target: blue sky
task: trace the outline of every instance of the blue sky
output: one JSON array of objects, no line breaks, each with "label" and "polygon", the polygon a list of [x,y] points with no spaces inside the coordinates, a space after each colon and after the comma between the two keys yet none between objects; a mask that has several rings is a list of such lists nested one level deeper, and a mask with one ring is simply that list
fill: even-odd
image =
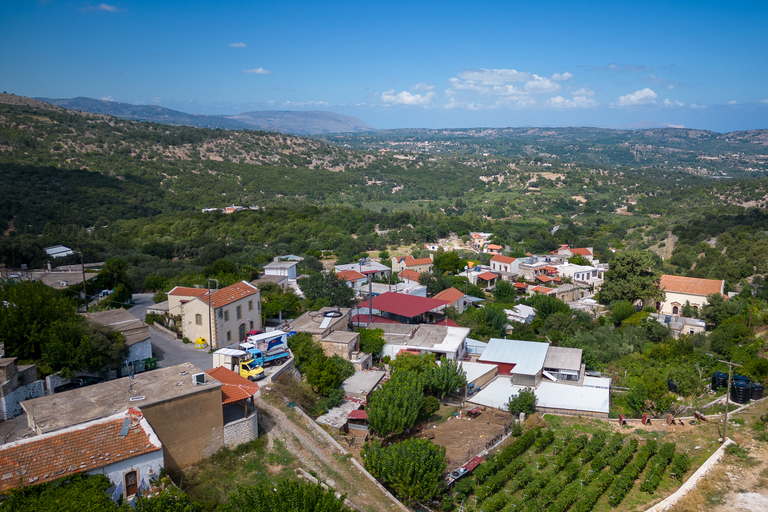
[{"label": "blue sky", "polygon": [[105,2],[6,0],[0,18],[0,90],[26,96],[61,98],[84,96],[138,104],[154,104],[191,113],[230,114],[253,110],[326,110],[354,116],[376,128],[515,126],[623,126],[642,121],[720,131],[768,128],[768,1],[587,2],[565,1],[407,2],[336,2],[274,1],[230,2],[109,0]]}]

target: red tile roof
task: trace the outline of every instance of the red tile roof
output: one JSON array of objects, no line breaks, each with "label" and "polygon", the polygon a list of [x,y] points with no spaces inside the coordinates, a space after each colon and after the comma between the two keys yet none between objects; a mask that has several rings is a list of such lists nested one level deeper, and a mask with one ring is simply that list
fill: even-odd
[{"label": "red tile roof", "polygon": [[724,289],[724,280],[718,280],[694,278],[680,276],[662,275],[659,287],[669,292],[676,293],[690,294],[702,296],[706,296],[716,293],[722,294]]},{"label": "red tile roof", "polygon": [[[49,433],[0,446],[0,472],[3,476],[0,480],[0,494],[13,488],[44,483],[66,476],[93,470],[162,449],[159,441],[139,410],[132,408],[125,413],[68,428],[64,430]],[[126,418],[130,420],[126,435],[120,435]]]},{"label": "red tile roof", "polygon": [[526,283],[515,282],[514,285],[517,288],[527,288],[528,284]]},{"label": "red tile roof", "polygon": [[552,266],[545,266],[544,269],[545,270],[549,272],[555,271],[559,270],[556,267]]},{"label": "red tile roof", "polygon": [[541,274],[535,276],[536,280],[541,281],[539,282],[546,283],[552,281],[552,278],[543,274]]},{"label": "red tile roof", "polygon": [[406,279],[416,281],[418,281],[420,274],[419,272],[411,269],[406,269],[402,271],[397,275],[402,279]]},{"label": "red tile roof", "polygon": [[340,278],[346,281],[355,281],[360,279],[364,279],[366,276],[357,271],[353,270],[345,270],[347,271],[338,272],[336,275]]},{"label": "red tile roof", "polygon": [[348,419],[359,420],[367,420],[368,418],[367,412],[364,410],[354,410],[348,415]]},{"label": "red tile roof", "polygon": [[200,297],[206,295],[209,289],[175,286],[167,295],[181,296]]},{"label": "red tile roof", "polygon": [[451,287],[436,294],[433,298],[448,301],[451,305],[464,297],[464,293],[461,291],[453,287]]},{"label": "red tile roof", "polygon": [[[251,295],[255,295],[259,292],[258,288],[244,281],[242,281],[213,292],[210,297],[211,305],[215,310],[222,307]],[[209,299],[206,297],[202,299],[207,305]]]},{"label": "red tile roof", "polygon": [[259,391],[259,386],[234,372],[224,367],[218,367],[204,371],[205,373],[222,383],[221,389],[222,397],[222,404],[224,405],[252,397]]},{"label": "red tile roof", "polygon": [[446,317],[446,318],[433,323],[435,324],[432,325],[439,325],[455,327],[462,327],[454,321]]},{"label": "red tile roof", "polygon": [[489,249],[495,250],[499,250],[503,248],[499,245],[495,244],[490,244],[486,247]]},{"label": "red tile roof", "polygon": [[412,258],[410,259],[406,259],[405,263],[406,267],[418,266],[423,265],[430,265],[434,264],[432,259],[427,257],[428,258],[422,258],[416,259]]},{"label": "red tile roof", "polygon": [[516,259],[511,257],[500,255],[495,255],[491,260],[491,261],[495,261],[504,264],[509,264],[513,263]]},{"label": "red tile roof", "polygon": [[499,277],[497,274],[490,272],[485,272],[483,273],[478,275],[477,277],[486,281],[490,281]]},{"label": "red tile roof", "polygon": [[408,318],[412,318],[438,307],[445,305],[448,301],[432,298],[428,298],[391,292],[388,292],[377,296],[372,299],[372,308]]},{"label": "red tile roof", "polygon": [[531,291],[540,293],[544,294],[548,294],[557,290],[550,288],[542,286],[536,286],[532,288],[531,287]]},{"label": "red tile roof", "polygon": [[588,248],[571,248],[570,250],[574,255],[591,256],[593,255],[592,251]]}]

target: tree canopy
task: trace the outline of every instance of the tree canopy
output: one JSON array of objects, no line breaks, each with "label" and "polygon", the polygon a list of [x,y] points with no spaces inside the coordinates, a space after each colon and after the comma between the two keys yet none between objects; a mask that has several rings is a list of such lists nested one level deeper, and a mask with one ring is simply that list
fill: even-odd
[{"label": "tree canopy", "polygon": [[299,278],[298,283],[302,291],[308,299],[316,302],[315,306],[330,306],[349,307],[354,297],[354,290],[348,286],[346,282],[335,274],[334,271],[326,274],[320,273],[313,274],[305,277]]},{"label": "tree canopy", "polygon": [[662,271],[657,270],[658,257],[648,251],[635,250],[619,253],[611,262],[610,269],[606,272],[605,279],[599,294],[600,303],[607,304],[622,300],[626,300],[633,303],[639,300],[646,303],[664,300],[665,293],[659,286]]},{"label": "tree canopy", "polygon": [[424,380],[421,375],[413,371],[394,371],[391,378],[378,389],[371,393],[368,398],[367,409],[369,427],[383,437],[401,433],[415,424],[424,399]]}]

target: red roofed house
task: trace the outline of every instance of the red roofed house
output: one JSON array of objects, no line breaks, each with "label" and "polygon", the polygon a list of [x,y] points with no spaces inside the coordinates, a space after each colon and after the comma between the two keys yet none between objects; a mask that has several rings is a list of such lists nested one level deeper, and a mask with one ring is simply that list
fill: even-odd
[{"label": "red roofed house", "polygon": [[486,289],[490,289],[494,287],[500,276],[492,272],[484,272],[476,276],[477,281],[477,286],[479,286]]},{"label": "red roofed house", "polygon": [[501,254],[502,248],[500,245],[494,244],[488,244],[485,248],[484,252],[496,255]]},{"label": "red roofed house", "polygon": [[126,499],[134,496],[139,489],[149,489],[150,479],[157,477],[161,469],[165,466],[161,442],[139,409],[131,408],[124,412],[52,432],[5,444],[0,447],[0,493],[5,494],[13,489],[41,484],[65,477],[81,473],[105,475],[115,486],[111,496],[116,501],[122,494]]},{"label": "red roofed house", "polygon": [[433,298],[429,298],[392,292],[388,292],[372,298],[372,308],[388,315],[384,315],[404,323],[420,323],[425,320],[427,324],[439,317],[434,313],[433,310],[447,304],[447,301]]},{"label": "red roofed house", "polygon": [[245,341],[247,331],[262,329],[261,318],[260,293],[257,287],[245,281],[241,281],[220,290],[211,290],[211,293],[196,297],[182,305],[182,323],[183,335],[192,341],[202,338],[209,342],[210,348],[217,349],[238,341]]},{"label": "red roofed house", "polygon": [[456,309],[457,313],[462,314],[466,306],[464,298],[465,294],[461,291],[453,287],[451,287],[435,295],[433,298],[436,299],[447,301],[447,304],[440,309],[443,313],[448,306]]},{"label": "red roofed house", "polygon": [[432,271],[433,263],[433,257],[430,253],[430,256],[425,258],[415,258],[410,255],[403,257],[392,257],[392,271],[398,273],[405,269],[413,270],[419,273],[427,273]]},{"label": "red roofed house", "polygon": [[182,305],[195,298],[204,296],[208,293],[208,289],[204,288],[195,288],[177,286],[167,293],[169,305],[169,314],[176,316],[182,316]]},{"label": "red roofed house", "polygon": [[593,249],[592,247],[584,248],[571,248],[567,245],[561,245],[559,249],[551,253],[555,254],[569,258],[578,255],[582,256],[591,263],[594,259]]},{"label": "red roofed house", "polygon": [[723,294],[724,290],[724,280],[718,280],[694,278],[680,276],[662,275],[659,286],[667,293],[664,302],[656,305],[661,314],[666,314],[679,315],[680,311],[687,301],[697,310],[707,304],[706,296],[716,293]]},{"label": "red roofed house", "polygon": [[398,273],[398,278],[402,281],[407,284],[419,284],[419,280],[420,272],[410,269],[406,269]]},{"label": "red roofed house", "polygon": [[503,276],[508,274],[510,275],[516,275],[519,271],[519,262],[514,258],[497,254],[491,258],[490,263],[491,271],[498,273]]},{"label": "red roofed house", "polygon": [[536,286],[531,288],[530,287],[530,292],[547,295],[553,295],[556,293],[556,289],[554,289],[542,286]]},{"label": "red roofed house", "polygon": [[221,394],[223,410],[224,433],[224,445],[231,448],[246,442],[250,442],[258,437],[258,417],[254,399],[259,394],[259,386],[225,367],[221,366],[211,369],[204,372],[221,383]]},{"label": "red roofed house", "polygon": [[355,270],[347,270],[336,273],[336,275],[347,283],[347,285],[353,289],[358,296],[361,292],[361,287],[368,282],[368,277],[359,272]]}]

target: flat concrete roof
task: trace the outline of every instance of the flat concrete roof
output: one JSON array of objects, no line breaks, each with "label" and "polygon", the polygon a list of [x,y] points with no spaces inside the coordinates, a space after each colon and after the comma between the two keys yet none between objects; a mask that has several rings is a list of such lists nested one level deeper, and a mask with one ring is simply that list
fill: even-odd
[{"label": "flat concrete roof", "polygon": [[544,363],[544,368],[550,368],[568,370],[579,371],[581,367],[582,349],[578,348],[573,348],[549,346]]},{"label": "flat concrete roof", "polygon": [[374,370],[369,370],[367,371],[358,371],[352,376],[345,380],[342,384],[345,394],[353,396],[361,396],[368,395],[376,387],[386,374],[386,371]]},{"label": "flat concrete roof", "polygon": [[[311,311],[303,314],[296,319],[290,322],[291,330],[299,332],[305,332],[313,334],[321,334],[329,327],[342,320],[346,329],[346,325],[350,316],[351,308],[324,307],[318,311]],[[330,322],[327,327],[321,328],[322,323],[327,317],[324,315],[327,313],[336,312],[337,310],[341,313],[341,317],[330,317]]]},{"label": "flat concrete roof", "polygon": [[147,324],[129,312],[124,309],[115,309],[100,312],[88,313],[84,315],[88,320],[108,327],[114,331],[118,331],[122,333],[125,340],[125,344],[129,346],[150,338],[150,335]]},{"label": "flat concrete roof", "polygon": [[465,362],[461,362],[460,364],[465,374],[468,384],[487,374],[496,371],[498,367],[497,365],[492,365],[483,363]]},{"label": "flat concrete roof", "polygon": [[359,333],[348,331],[334,331],[320,341],[323,343],[327,342],[334,343],[349,344],[353,342],[359,338]]},{"label": "flat concrete roof", "polygon": [[376,327],[384,330],[383,337],[388,345],[395,345],[404,348],[413,348],[419,350],[427,350],[435,352],[455,353],[470,333],[469,328],[429,324],[377,324]]},{"label": "flat concrete roof", "polygon": [[21,402],[22,407],[26,411],[30,427],[38,433],[52,432],[59,429],[112,415],[132,407],[141,408],[148,405],[221,387],[221,383],[208,375],[204,385],[193,385],[192,374],[203,373],[200,368],[188,362],[166,368],[161,368],[147,372],[136,374],[133,380],[127,377]]}]

